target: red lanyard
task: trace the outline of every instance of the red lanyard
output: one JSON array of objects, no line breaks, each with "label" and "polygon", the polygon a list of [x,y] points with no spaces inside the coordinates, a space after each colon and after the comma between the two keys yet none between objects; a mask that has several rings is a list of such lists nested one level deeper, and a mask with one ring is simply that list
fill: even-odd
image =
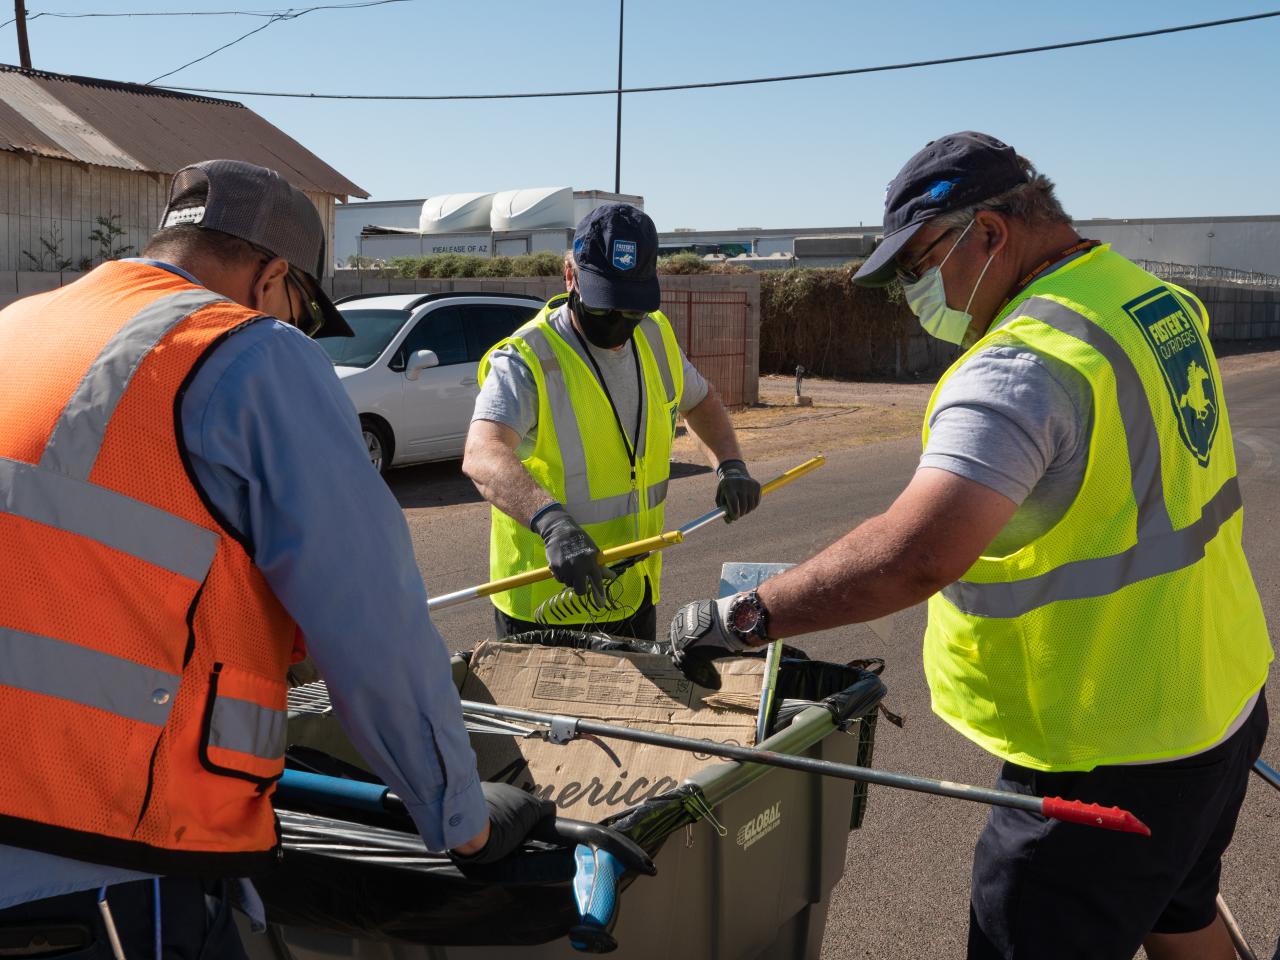
[{"label": "red lanyard", "polygon": [[1077,253],[1089,250],[1100,245],[1102,241],[1086,239],[1076,242],[1048,258],[1033,268],[1018,282],[997,311],[997,315],[1024,289],[1038,277],[1044,270],[1058,262]]}]

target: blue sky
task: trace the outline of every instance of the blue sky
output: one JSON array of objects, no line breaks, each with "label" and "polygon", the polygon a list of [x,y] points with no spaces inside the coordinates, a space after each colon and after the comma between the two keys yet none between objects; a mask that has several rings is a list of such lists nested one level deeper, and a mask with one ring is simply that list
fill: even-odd
[{"label": "blue sky", "polygon": [[[1007,59],[863,76],[702,91],[629,95],[623,102],[622,190],[642,194],[660,229],[825,226],[880,222],[884,186],[906,159],[932,137],[961,129],[981,129],[1011,143],[1057,181],[1065,206],[1076,218],[1280,214],[1280,22],[1280,18],[1201,31]],[[861,0],[630,0],[626,8],[625,86],[821,71],[1003,49],[1263,12],[1266,0],[1037,3],[1007,0],[865,2]],[[203,87],[328,92],[441,93],[504,92],[611,87],[616,79],[617,0],[412,0],[363,10],[321,11],[275,25],[165,82]],[[612,97],[494,102],[412,103],[302,101],[243,96],[246,102],[381,200],[540,185],[611,190],[614,176],[614,101]],[[33,62],[39,69],[144,82],[245,32],[261,21],[243,16],[66,20],[44,17],[29,24]],[[271,8],[270,0],[27,0],[29,12]],[[14,28],[0,29],[0,61],[17,62]]]}]

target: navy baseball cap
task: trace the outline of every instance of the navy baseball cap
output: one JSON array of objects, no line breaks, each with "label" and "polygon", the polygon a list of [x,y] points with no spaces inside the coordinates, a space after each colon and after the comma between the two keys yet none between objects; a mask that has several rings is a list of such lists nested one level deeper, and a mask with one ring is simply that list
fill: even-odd
[{"label": "navy baseball cap", "polygon": [[855,283],[866,286],[884,286],[894,278],[894,258],[922,226],[939,215],[989,199],[1028,181],[1014,149],[989,135],[965,130],[931,141],[905,164],[886,190],[883,239],[853,277]]},{"label": "navy baseball cap", "polygon": [[607,203],[596,208],[579,223],[573,240],[573,253],[578,272],[578,291],[583,303],[590,307],[613,310],[653,312],[660,306],[660,289],[656,271],[658,236],[653,220],[637,207],[623,203]]}]

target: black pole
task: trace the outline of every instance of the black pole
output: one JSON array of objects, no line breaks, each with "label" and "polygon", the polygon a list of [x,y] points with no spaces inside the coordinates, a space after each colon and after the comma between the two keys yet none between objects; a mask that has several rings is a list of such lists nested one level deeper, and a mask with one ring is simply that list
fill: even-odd
[{"label": "black pole", "polygon": [[15,21],[19,50],[20,64],[23,69],[31,70],[31,61],[28,41],[24,0],[15,0]]},{"label": "black pole", "polygon": [[618,55],[617,103],[616,136],[615,171],[615,193],[620,193],[620,163],[621,141],[622,93],[623,71],[623,33],[625,0],[620,0]]}]

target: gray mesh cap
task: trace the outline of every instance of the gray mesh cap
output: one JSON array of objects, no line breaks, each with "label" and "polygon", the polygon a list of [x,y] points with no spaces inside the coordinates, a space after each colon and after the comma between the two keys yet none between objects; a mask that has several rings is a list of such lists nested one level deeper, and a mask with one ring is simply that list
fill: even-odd
[{"label": "gray mesh cap", "polygon": [[217,159],[190,165],[174,174],[167,206],[161,216],[160,229],[188,224],[235,236],[286,260],[307,277],[307,292],[324,315],[324,323],[314,336],[353,336],[351,329],[317,281],[323,276],[326,251],[324,230],[318,211],[304,193],[290,185],[275,171],[243,161]]}]

